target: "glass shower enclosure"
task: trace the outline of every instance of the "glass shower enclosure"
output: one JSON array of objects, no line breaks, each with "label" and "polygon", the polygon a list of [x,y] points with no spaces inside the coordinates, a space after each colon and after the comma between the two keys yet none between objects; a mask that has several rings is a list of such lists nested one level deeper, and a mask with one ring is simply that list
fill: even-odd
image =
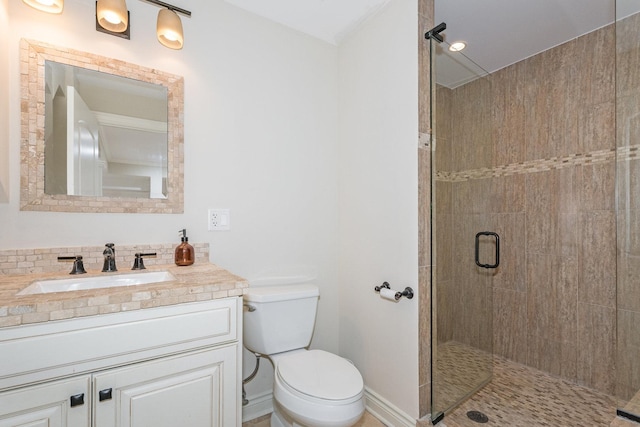
[{"label": "glass shower enclosure", "polygon": [[[494,290],[507,283],[525,282],[514,274],[531,274],[537,286],[531,289],[531,310],[539,315],[523,317],[538,329],[538,342],[528,342],[534,334],[525,335],[528,355],[544,355],[545,344],[556,337],[555,349],[581,350],[565,360],[578,369],[567,377],[603,391],[617,400],[618,414],[640,423],[640,3],[636,0],[616,0],[615,43],[615,149],[610,137],[613,127],[608,115],[596,124],[593,137],[588,140],[594,150],[611,161],[615,153],[615,224],[609,220],[613,203],[613,181],[603,181],[602,176],[588,169],[603,187],[597,204],[587,188],[572,187],[584,170],[575,165],[562,169],[561,161],[566,158],[588,159],[591,152],[576,150],[568,142],[524,158],[504,159],[510,144],[496,145],[501,129],[491,129],[501,118],[491,117],[490,102],[502,101],[510,109],[505,83],[497,73],[490,75],[460,52],[450,52],[447,42],[430,39],[431,65],[431,242],[431,416],[434,423],[492,379],[493,352],[501,356],[505,351],[501,337],[521,338],[521,330],[503,328],[500,303],[496,304],[496,336],[493,332]],[[511,172],[504,165],[521,167],[519,179],[526,180],[530,209],[513,211],[521,216],[527,214],[526,221],[507,223],[510,206],[505,201],[511,190],[500,177]],[[568,71],[549,82],[548,64],[563,64],[546,55],[533,60],[532,70],[542,70],[538,77],[544,90],[532,92],[532,99],[548,100],[550,89],[567,96],[563,83],[573,81]],[[560,276],[549,275],[550,267],[563,271],[564,266],[570,266],[583,277],[564,295],[554,293]],[[585,212],[607,219],[599,229],[593,222],[569,222]],[[527,264],[521,263],[524,256],[522,224],[538,231],[527,235],[538,240],[528,241]],[[527,165],[553,159],[555,171],[528,171]],[[591,88],[610,77],[594,73],[583,82],[586,96]],[[540,128],[557,116],[533,109]],[[576,117],[561,97],[554,105],[564,108],[557,117]],[[533,367],[559,374],[556,365],[533,363]],[[562,323],[562,308],[571,308],[574,321]],[[547,300],[556,302],[555,310],[542,310]],[[587,196],[581,201],[571,195],[578,190]],[[593,286],[599,293],[587,295],[586,286]],[[545,199],[550,187],[559,194]],[[597,52],[596,47],[586,46],[584,52]],[[576,259],[586,260],[579,267],[572,263]],[[591,104],[585,111],[598,113]],[[499,256],[499,244],[507,249]],[[607,103],[614,102],[613,96],[606,96]],[[508,300],[509,308],[519,300]],[[617,252],[613,259],[613,241]],[[498,268],[486,268],[498,263]]]},{"label": "glass shower enclosure", "polygon": [[460,52],[452,51],[446,41],[438,41],[439,37],[430,37],[431,49],[431,125],[432,135],[431,172],[432,294],[431,417],[435,424],[450,410],[491,380],[492,374],[492,279],[499,266],[499,236],[495,232],[496,223],[491,207],[492,180],[489,171],[493,165],[492,156],[492,135],[490,111],[486,104],[491,101],[491,82],[489,74]]},{"label": "glass shower enclosure", "polygon": [[616,0],[616,158],[617,262],[617,324],[616,393],[618,400],[618,414],[640,423],[640,101],[638,96],[640,90],[640,15],[637,2],[630,0]]}]

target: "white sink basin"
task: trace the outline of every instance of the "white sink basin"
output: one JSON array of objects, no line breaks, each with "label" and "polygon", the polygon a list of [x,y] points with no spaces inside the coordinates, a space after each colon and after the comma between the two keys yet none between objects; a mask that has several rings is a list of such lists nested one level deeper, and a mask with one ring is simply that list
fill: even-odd
[{"label": "white sink basin", "polygon": [[121,274],[106,274],[98,276],[86,277],[75,277],[66,279],[62,279],[35,281],[16,295],[25,295],[84,290],[128,286],[132,286],[177,280],[172,274],[166,271],[156,271],[154,272],[148,272]]}]

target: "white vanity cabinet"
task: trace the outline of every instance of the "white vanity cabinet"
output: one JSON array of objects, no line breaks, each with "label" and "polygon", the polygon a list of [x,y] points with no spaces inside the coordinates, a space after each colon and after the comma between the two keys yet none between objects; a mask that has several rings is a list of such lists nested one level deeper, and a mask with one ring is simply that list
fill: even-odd
[{"label": "white vanity cabinet", "polygon": [[46,383],[41,385],[27,387],[8,392],[0,393],[0,427],[88,427],[90,423],[90,374],[78,377]]},{"label": "white vanity cabinet", "polygon": [[209,350],[166,358],[107,371],[94,375],[94,427],[143,427],[147,426],[162,427],[188,426],[219,427],[236,424],[228,414],[236,411],[236,400],[234,395],[224,397],[234,386],[236,374],[236,346],[229,346],[219,349]]},{"label": "white vanity cabinet", "polygon": [[145,426],[164,427],[184,426],[197,427],[220,427],[241,426],[241,359],[242,301],[239,296],[215,300],[0,329],[0,427],[65,427],[141,427]]}]

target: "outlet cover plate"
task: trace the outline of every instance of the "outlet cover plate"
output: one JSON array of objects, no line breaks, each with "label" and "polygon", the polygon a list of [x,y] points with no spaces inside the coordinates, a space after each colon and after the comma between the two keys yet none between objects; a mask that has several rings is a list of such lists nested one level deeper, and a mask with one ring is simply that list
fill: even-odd
[{"label": "outlet cover plate", "polygon": [[225,231],[230,230],[230,209],[208,209],[208,231]]}]

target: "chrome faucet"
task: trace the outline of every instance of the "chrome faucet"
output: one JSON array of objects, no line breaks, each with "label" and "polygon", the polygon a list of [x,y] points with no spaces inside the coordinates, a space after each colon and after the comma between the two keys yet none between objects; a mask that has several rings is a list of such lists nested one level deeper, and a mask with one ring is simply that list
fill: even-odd
[{"label": "chrome faucet", "polygon": [[102,272],[113,272],[117,271],[116,265],[114,243],[107,243],[103,252],[104,260]]}]

